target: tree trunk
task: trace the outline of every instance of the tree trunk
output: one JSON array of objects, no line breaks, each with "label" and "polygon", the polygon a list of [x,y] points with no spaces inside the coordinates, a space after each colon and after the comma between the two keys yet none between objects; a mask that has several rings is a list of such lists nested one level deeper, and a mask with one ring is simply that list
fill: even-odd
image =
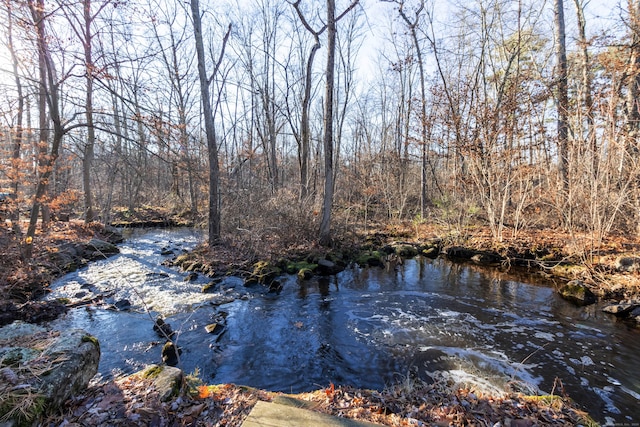
[{"label": "tree trunk", "polygon": [[557,109],[558,117],[557,122],[558,144],[558,158],[559,173],[561,181],[561,186],[566,198],[569,190],[569,175],[568,166],[569,158],[568,139],[569,135],[568,128],[568,110],[569,106],[568,93],[568,75],[566,49],[566,42],[563,0],[554,0],[555,28],[556,35],[557,85]]},{"label": "tree trunk", "polygon": [[93,80],[94,66],[92,56],[92,44],[91,23],[93,19],[91,15],[91,0],[84,0],[83,4],[84,20],[84,31],[83,38],[86,73],[86,98],[85,115],[87,123],[87,141],[85,145],[83,161],[83,177],[84,199],[85,223],[89,223],[95,220],[93,206],[93,200],[91,180],[91,174],[94,156],[95,136],[93,109]]},{"label": "tree trunk", "polygon": [[199,6],[199,0],[190,0],[193,21],[194,35],[196,47],[199,80],[204,119],[208,153],[209,167],[209,214],[208,227],[209,247],[217,244],[220,239],[221,227],[221,223],[219,207],[219,171],[217,141],[214,124],[209,87],[209,82],[206,70],[206,63]]},{"label": "tree trunk", "polygon": [[[43,229],[47,226],[45,198],[49,181],[53,171],[54,164],[58,157],[60,146],[64,132],[60,112],[58,93],[58,84],[55,79],[56,74],[49,50],[45,28],[45,17],[44,0],[29,0],[28,4],[36,31],[36,38],[38,51],[40,132],[40,148],[45,154],[39,161],[40,174],[38,178],[30,220],[25,238],[25,245],[23,253],[26,258],[31,258],[32,248],[37,222],[37,218],[42,208],[43,214]],[[54,132],[50,153],[46,153],[49,133],[47,119],[47,105]]]},{"label": "tree trunk", "polygon": [[586,150],[588,150],[591,158],[591,173],[594,178],[598,175],[598,167],[597,144],[593,114],[592,80],[591,75],[591,67],[588,47],[589,43],[586,37],[586,22],[584,14],[584,7],[580,0],[574,0],[578,25],[579,35],[579,44],[581,52],[582,83],[583,99],[585,111],[585,118],[587,129],[587,135],[586,139],[587,145]]},{"label": "tree trunk", "polygon": [[309,195],[309,165],[311,136],[309,112],[311,102],[312,80],[312,75],[313,65],[316,53],[321,47],[319,36],[327,29],[326,24],[318,31],[313,30],[306,20],[299,7],[301,0],[297,0],[293,5],[303,25],[314,37],[314,43],[309,54],[306,65],[304,91],[301,108],[300,139],[300,145],[298,154],[300,173],[300,189],[299,196],[301,202]]},{"label": "tree trunk", "polygon": [[421,125],[421,191],[420,206],[421,218],[425,218],[426,214],[427,192],[427,169],[428,161],[427,134],[426,93],[424,67],[422,53],[418,39],[417,32],[417,27],[419,23],[420,14],[424,8],[424,0],[421,0],[420,4],[415,13],[415,18],[412,22],[403,10],[404,2],[399,2],[399,13],[411,31],[412,42],[417,55],[419,71],[421,96],[421,115],[420,119]]},{"label": "tree trunk", "polygon": [[[621,154],[619,170],[620,182],[624,182],[629,179],[630,174],[634,173],[634,164],[637,164],[638,155],[640,154],[640,146],[639,142],[640,134],[640,103],[639,99],[640,93],[640,1],[634,0],[629,0],[629,23],[631,35],[631,55],[629,63],[629,70],[627,73],[627,79],[626,120],[625,139],[624,150]],[[640,206],[640,198],[636,189],[640,187],[640,180],[636,175],[635,182],[635,191],[629,195],[634,199],[637,213]],[[636,229],[640,232],[640,223],[636,214]]]},{"label": "tree trunk", "polygon": [[306,66],[305,79],[304,94],[302,102],[301,123],[301,145],[299,155],[300,177],[300,200],[303,201],[309,194],[309,167],[310,147],[311,133],[310,128],[309,111],[311,98],[312,80],[312,74],[313,64],[316,52],[321,47],[318,34],[314,34],[314,43],[309,54]]},{"label": "tree trunk", "polygon": [[36,0],[39,2],[34,6],[34,0],[30,0],[29,5],[34,25],[36,30],[38,55],[38,76],[39,80],[38,91],[39,136],[38,151],[38,164],[41,171],[38,175],[38,180],[36,194],[34,198],[30,214],[30,219],[25,240],[23,251],[24,258],[30,258],[32,254],[32,248],[38,217],[40,212],[40,208],[46,187],[46,182],[43,178],[45,171],[44,164],[46,160],[46,151],[43,153],[48,145],[49,133],[47,118],[47,101],[46,96],[47,84],[46,69],[44,23],[43,0]]},{"label": "tree trunk", "polygon": [[327,0],[327,59],[325,77],[325,89],[323,135],[324,161],[324,187],[323,208],[319,236],[319,243],[324,246],[329,246],[331,243],[331,218],[334,188],[333,161],[333,117],[334,95],[335,50],[336,42],[335,0]]},{"label": "tree trunk", "polygon": [[[20,180],[21,158],[21,152],[23,136],[24,98],[21,80],[18,73],[18,60],[13,43],[13,25],[12,2],[7,2],[8,46],[10,52],[12,64],[12,68],[17,91],[18,101],[17,109],[16,113],[17,117],[15,130],[13,135],[11,188],[12,197],[16,200],[18,195]],[[20,219],[20,210],[17,202],[15,202],[11,209],[11,219],[13,231],[17,236],[21,236]]]}]

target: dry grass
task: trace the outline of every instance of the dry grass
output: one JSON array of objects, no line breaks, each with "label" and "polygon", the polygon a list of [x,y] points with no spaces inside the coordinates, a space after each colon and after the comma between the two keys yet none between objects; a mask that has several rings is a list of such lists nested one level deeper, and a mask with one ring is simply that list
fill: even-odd
[{"label": "dry grass", "polygon": [[[29,423],[38,418],[45,410],[46,400],[38,391],[40,378],[53,370],[57,365],[66,359],[60,357],[52,358],[41,354],[27,361],[18,361],[8,360],[6,357],[0,360],[0,421],[6,421],[10,419],[15,419]],[[10,340],[0,341],[0,347],[28,349],[40,353],[50,346],[59,337],[59,331],[39,333]]]}]

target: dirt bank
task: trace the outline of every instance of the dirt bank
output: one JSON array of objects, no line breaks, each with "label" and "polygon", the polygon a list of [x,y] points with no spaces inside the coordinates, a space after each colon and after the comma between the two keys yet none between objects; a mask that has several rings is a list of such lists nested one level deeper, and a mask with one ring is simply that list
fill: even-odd
[{"label": "dirt bank", "polygon": [[94,247],[98,242],[119,243],[123,237],[114,229],[95,223],[87,225],[79,221],[68,222],[54,222],[47,231],[38,231],[36,235],[32,259],[23,259],[20,249],[20,236],[16,236],[9,227],[0,227],[0,293],[3,297],[0,307],[0,326],[18,320],[36,323],[53,319],[65,311],[65,305],[56,301],[39,301],[46,294],[48,287],[55,279],[96,259],[109,255],[108,251],[98,250]]}]

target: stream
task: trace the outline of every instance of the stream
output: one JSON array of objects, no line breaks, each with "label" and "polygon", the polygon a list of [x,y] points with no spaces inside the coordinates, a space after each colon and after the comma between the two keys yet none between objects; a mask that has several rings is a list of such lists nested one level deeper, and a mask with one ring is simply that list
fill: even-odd
[{"label": "stream", "polygon": [[[552,287],[524,278],[441,259],[431,260],[418,257],[389,272],[382,268],[351,268],[333,277],[317,277],[301,283],[296,276],[283,276],[281,292],[272,293],[260,286],[246,288],[238,277],[226,277],[213,294],[200,291],[211,279],[203,276],[185,282],[187,274],[161,264],[165,260],[192,248],[205,237],[201,231],[186,229],[153,229],[131,231],[118,255],[89,265],[56,281],[48,298],[64,297],[76,301],[104,295],[104,302],[121,308],[91,305],[77,307],[49,325],[56,328],[82,328],[99,338],[102,353],[98,373],[104,378],[135,372],[147,364],[158,363],[164,341],[153,331],[154,319],[161,314],[177,333],[175,340],[182,350],[179,367],[188,373],[197,372],[207,383],[236,383],[270,390],[296,393],[326,387],[330,382],[377,390],[410,377],[450,379],[477,384],[490,391],[504,391],[507,384],[522,391],[565,392],[599,422],[634,424],[640,423],[640,332],[600,311],[600,306],[576,307],[558,297]],[[224,317],[226,328],[219,334],[208,334],[203,327]]]}]

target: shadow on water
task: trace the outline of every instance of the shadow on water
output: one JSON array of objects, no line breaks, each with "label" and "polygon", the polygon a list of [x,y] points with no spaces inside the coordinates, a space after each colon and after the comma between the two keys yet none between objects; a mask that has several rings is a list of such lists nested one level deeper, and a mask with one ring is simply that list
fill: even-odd
[{"label": "shadow on water", "polygon": [[[628,328],[601,312],[599,307],[577,308],[558,298],[551,286],[522,283],[523,278],[438,259],[410,259],[393,272],[378,268],[349,269],[334,277],[317,277],[301,283],[294,275],[282,278],[283,291],[269,294],[262,288],[245,288],[239,278],[226,278],[218,293],[237,296],[233,302],[217,306],[211,302],[220,296],[199,293],[206,277],[192,283],[183,282],[184,274],[160,266],[160,248],[178,247],[187,249],[198,241],[197,237],[154,231],[132,237],[123,247],[122,260],[109,259],[76,274],[103,292],[117,284],[120,296],[130,296],[135,310],[127,312],[80,308],[57,322],[58,327],[82,327],[100,338],[102,353],[100,372],[107,377],[114,371],[129,373],[148,363],[159,363],[162,342],[152,330],[152,317],[162,312],[178,333],[178,345],[182,347],[181,366],[186,372],[198,371],[207,382],[230,382],[286,392],[300,392],[327,386],[331,382],[378,390],[411,374],[426,379],[434,377],[477,383],[492,391],[504,391],[507,386],[529,392],[536,390],[559,393],[561,387],[599,421],[607,417],[622,422],[638,422],[640,391],[640,331]],[[222,311],[226,317],[226,329],[222,335],[207,334],[203,327],[220,317]],[[70,274],[53,287],[64,289],[79,278]],[[137,294],[154,312],[145,313]]]}]

